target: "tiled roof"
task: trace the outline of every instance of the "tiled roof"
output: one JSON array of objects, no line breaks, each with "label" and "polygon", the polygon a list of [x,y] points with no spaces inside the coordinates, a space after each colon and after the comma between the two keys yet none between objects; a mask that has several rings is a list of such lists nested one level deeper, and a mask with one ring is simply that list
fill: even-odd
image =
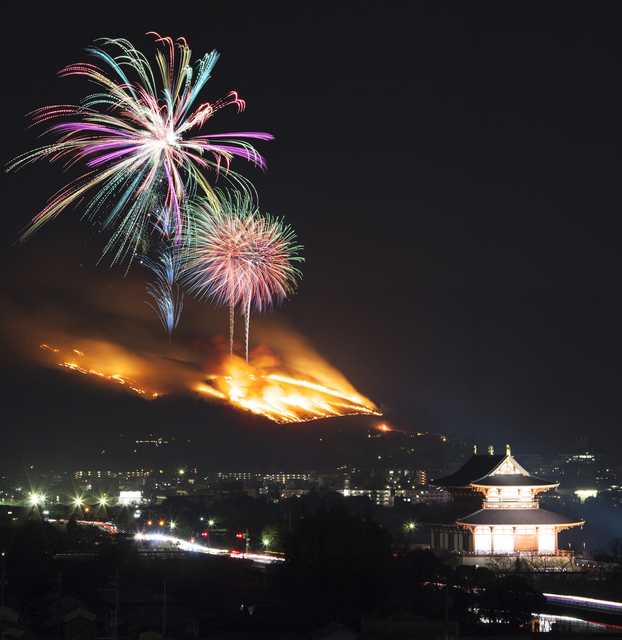
[{"label": "tiled roof", "polygon": [[583,524],[583,520],[578,520],[542,509],[536,508],[525,509],[505,508],[498,509],[481,509],[469,515],[456,518],[457,524],[500,526],[511,526],[526,525],[543,526],[548,525],[567,526],[571,526]]},{"label": "tiled roof", "polygon": [[489,475],[505,458],[506,454],[490,455],[479,455],[475,454],[456,472],[449,476],[434,481],[431,484],[444,487],[465,487],[469,486],[471,482]]},{"label": "tiled roof", "polygon": [[[553,487],[559,484],[534,476],[525,471],[513,458],[505,454],[501,455],[476,455],[471,457],[458,471],[451,475],[434,481],[430,484],[448,488],[468,487],[472,485],[485,487],[492,486],[546,487]],[[519,469],[525,472],[526,476],[521,473],[506,474],[502,473],[492,474],[502,463],[506,458],[510,458],[512,463]]]},{"label": "tiled roof", "polygon": [[532,475],[512,474],[499,474],[491,476],[487,476],[472,481],[472,485],[485,487],[492,486],[500,486],[539,487],[556,487],[559,483],[546,480]]}]

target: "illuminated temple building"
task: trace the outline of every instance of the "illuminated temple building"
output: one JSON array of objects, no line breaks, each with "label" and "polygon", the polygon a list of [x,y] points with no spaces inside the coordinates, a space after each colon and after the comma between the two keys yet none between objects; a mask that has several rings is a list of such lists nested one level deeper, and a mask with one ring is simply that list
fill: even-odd
[{"label": "illuminated temple building", "polygon": [[563,529],[582,525],[584,521],[570,518],[540,508],[536,495],[540,492],[556,488],[559,484],[532,475],[520,466],[512,456],[508,444],[505,455],[495,455],[491,447],[487,456],[475,454],[455,473],[432,483],[449,491],[451,499],[444,508],[422,514],[418,521],[430,528],[432,551],[441,554],[456,554],[464,556],[464,563],[476,563],[479,556],[519,555],[558,556],[569,554],[558,550],[557,541],[558,532]]}]

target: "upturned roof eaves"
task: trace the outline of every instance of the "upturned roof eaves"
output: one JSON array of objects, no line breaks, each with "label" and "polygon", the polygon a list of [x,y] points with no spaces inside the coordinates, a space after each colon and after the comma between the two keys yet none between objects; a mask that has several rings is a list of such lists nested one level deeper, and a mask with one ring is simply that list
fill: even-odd
[{"label": "upturned roof eaves", "polygon": [[471,482],[471,486],[492,487],[497,486],[538,487],[556,487],[559,483],[534,476],[530,474],[526,475],[518,474],[497,474],[495,475],[489,475]]},{"label": "upturned roof eaves", "polygon": [[584,520],[578,520],[559,514],[542,509],[537,508],[525,509],[516,509],[504,508],[502,509],[481,509],[468,515],[457,518],[457,524],[472,525],[495,526],[516,526],[525,525],[544,526],[548,525],[561,526],[576,526],[584,524]]}]

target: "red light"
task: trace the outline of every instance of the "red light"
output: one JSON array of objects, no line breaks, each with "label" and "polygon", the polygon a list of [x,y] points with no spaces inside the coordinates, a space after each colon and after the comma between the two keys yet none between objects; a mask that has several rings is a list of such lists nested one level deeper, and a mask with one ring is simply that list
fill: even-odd
[{"label": "red light", "polygon": [[203,532],[202,535],[204,537],[208,537],[209,533],[208,535],[208,532]]},{"label": "red light", "polygon": [[236,537],[239,539],[243,538],[244,536],[244,534],[240,533],[238,533]]}]

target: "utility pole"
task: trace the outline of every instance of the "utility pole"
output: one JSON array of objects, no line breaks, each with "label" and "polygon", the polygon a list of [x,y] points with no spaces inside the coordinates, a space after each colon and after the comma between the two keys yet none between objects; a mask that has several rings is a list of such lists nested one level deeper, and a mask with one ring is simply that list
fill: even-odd
[{"label": "utility pole", "polygon": [[163,640],[166,640],[166,580],[164,580],[163,602],[162,623],[162,636]]},{"label": "utility pole", "polygon": [[5,551],[2,551],[2,572],[1,585],[0,602],[0,606],[4,606],[4,599],[5,577]]},{"label": "utility pole", "polygon": [[115,640],[118,640],[119,636],[118,624],[119,618],[119,572],[118,567],[116,567],[115,586],[115,606],[113,628],[113,636]]}]

